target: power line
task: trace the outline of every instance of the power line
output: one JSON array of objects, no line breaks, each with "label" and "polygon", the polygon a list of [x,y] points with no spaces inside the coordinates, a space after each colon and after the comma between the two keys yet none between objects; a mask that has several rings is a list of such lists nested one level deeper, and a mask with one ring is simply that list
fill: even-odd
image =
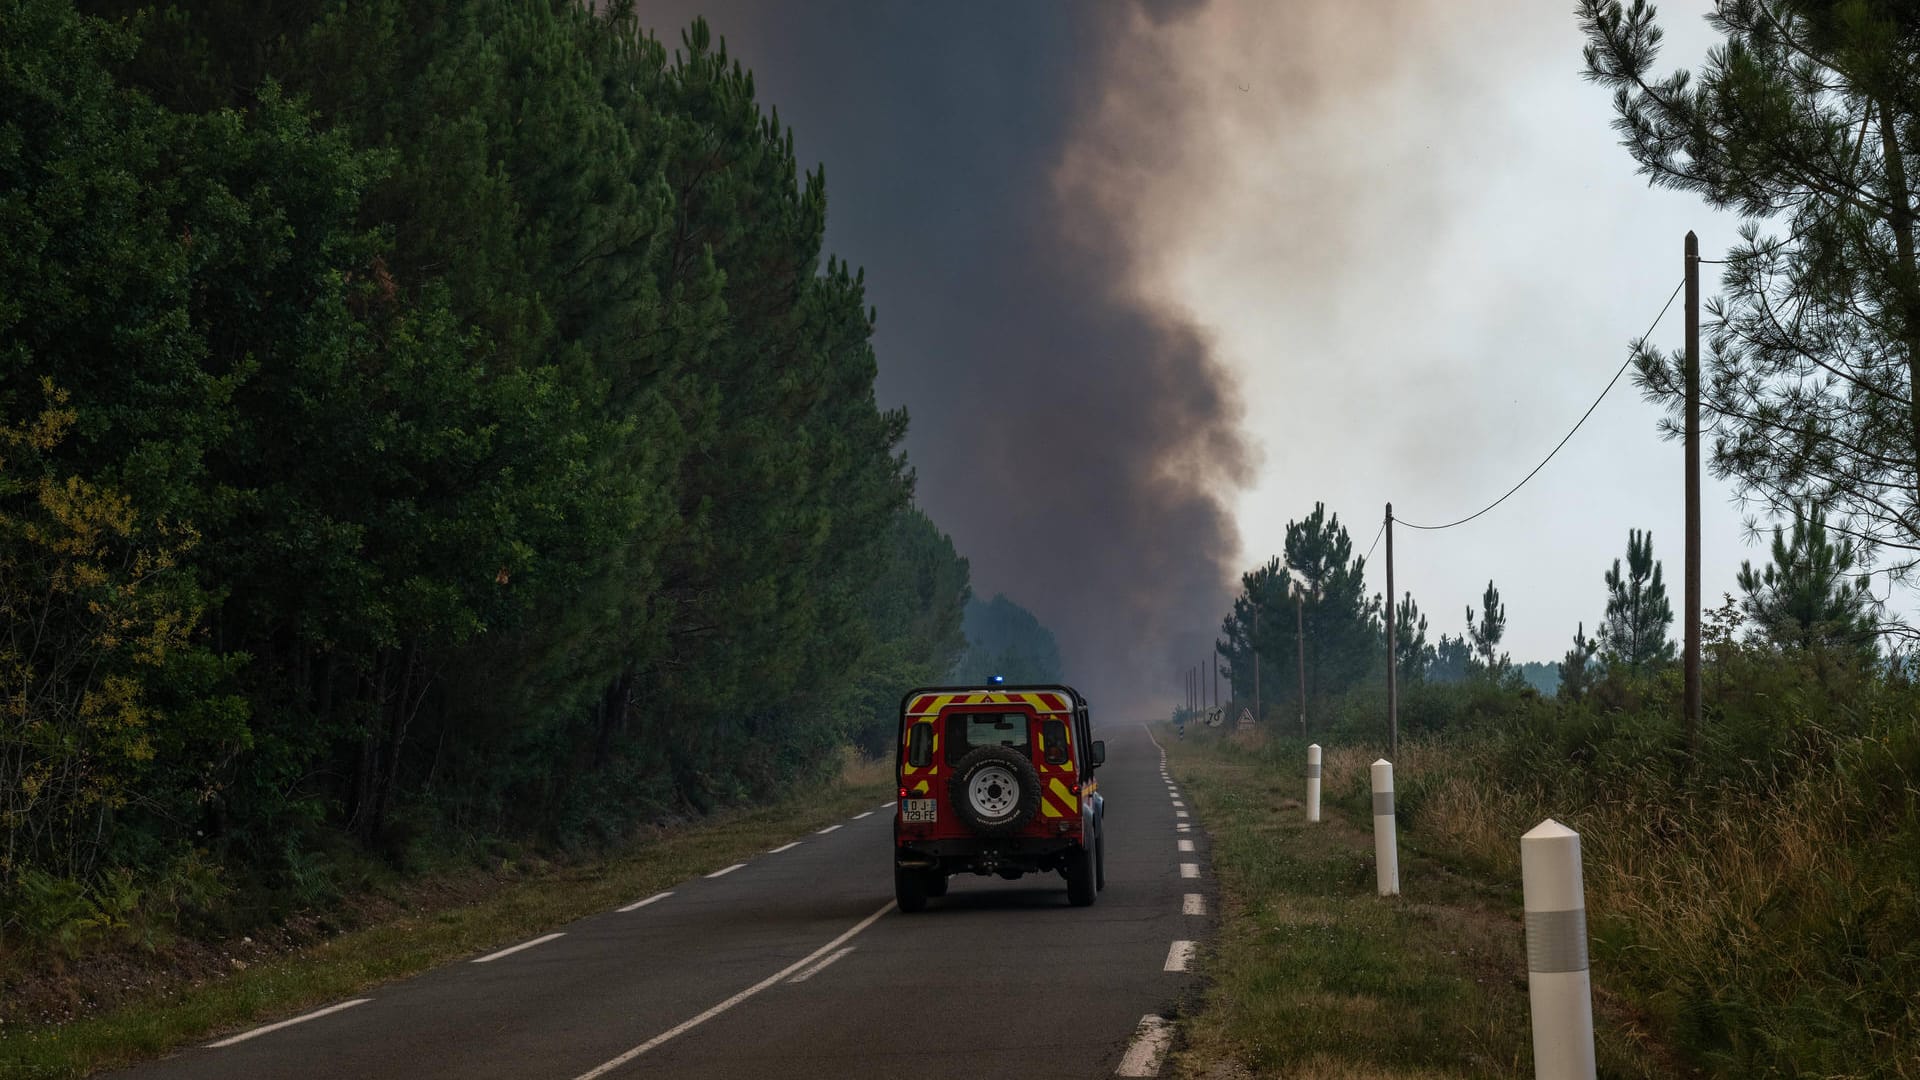
[{"label": "power line", "polygon": [[[1632,363],[1638,351],[1633,348],[1609,382],[1575,424],[1538,465],[1509,490],[1487,506],[1466,517],[1441,525],[1420,525],[1396,517],[1396,523],[1412,528],[1429,531],[1443,530],[1465,524],[1494,509],[1523,487],[1549,463],[1581,427],[1597,408]],[[1646,332],[1637,339],[1637,343],[1644,343],[1653,333],[1685,285],[1684,279],[1676,286]]]},{"label": "power line", "polygon": [[1383,519],[1374,539],[1363,559],[1370,558],[1378,544],[1380,539],[1384,532],[1385,528],[1385,520]]}]

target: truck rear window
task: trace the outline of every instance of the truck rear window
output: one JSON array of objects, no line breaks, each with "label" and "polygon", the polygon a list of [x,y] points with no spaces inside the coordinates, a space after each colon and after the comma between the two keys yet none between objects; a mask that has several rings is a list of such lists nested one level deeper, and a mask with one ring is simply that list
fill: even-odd
[{"label": "truck rear window", "polygon": [[970,751],[981,746],[1002,745],[1024,750],[1028,747],[1028,717],[1022,713],[965,713],[950,715],[948,719],[946,756],[949,764],[955,764]]}]

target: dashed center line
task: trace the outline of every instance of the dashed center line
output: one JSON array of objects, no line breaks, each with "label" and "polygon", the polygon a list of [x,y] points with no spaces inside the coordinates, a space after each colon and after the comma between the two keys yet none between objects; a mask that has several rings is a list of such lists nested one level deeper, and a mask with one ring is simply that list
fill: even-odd
[{"label": "dashed center line", "polygon": [[1187,970],[1195,948],[1195,942],[1188,940],[1177,940],[1172,942],[1163,968],[1164,972],[1183,972]]},{"label": "dashed center line", "polygon": [[775,854],[784,852],[800,845],[801,841],[794,841],[768,851],[768,854]]},{"label": "dashed center line", "polygon": [[840,829],[843,826],[840,824],[835,824],[817,831],[817,835],[824,835]]},{"label": "dashed center line", "polygon": [[715,1017],[798,972],[839,947],[869,927],[895,907],[891,900],[853,927],[807,956],[688,1020],[580,1075],[574,1080],[594,1080],[624,1065],[683,1033]]},{"label": "dashed center line", "polygon": [[506,948],[471,961],[473,963],[487,963],[564,936],[564,932],[555,932]]},{"label": "dashed center line", "polygon": [[1204,898],[1201,894],[1189,893],[1183,896],[1182,914],[1189,916],[1205,916],[1205,903]]},{"label": "dashed center line", "polygon": [[708,878],[717,878],[731,873],[744,867],[747,863],[737,863],[705,875]]},{"label": "dashed center line", "polygon": [[876,811],[870,810],[853,816],[852,820],[859,820],[870,816]]},{"label": "dashed center line", "polygon": [[312,1020],[365,1003],[373,999],[361,998],[346,1001],[305,1014],[257,1028],[213,1043],[207,1044],[208,1048],[223,1048],[277,1030]]},{"label": "dashed center line", "polygon": [[1180,876],[1184,879],[1194,879],[1198,877],[1198,867],[1196,863],[1180,863]]},{"label": "dashed center line", "polygon": [[788,979],[789,983],[800,983],[806,981],[849,953],[857,947],[849,945],[844,947],[820,960],[816,963]]},{"label": "dashed center line", "polygon": [[623,913],[630,912],[665,899],[675,894],[671,891],[665,891],[620,908],[616,911]]}]

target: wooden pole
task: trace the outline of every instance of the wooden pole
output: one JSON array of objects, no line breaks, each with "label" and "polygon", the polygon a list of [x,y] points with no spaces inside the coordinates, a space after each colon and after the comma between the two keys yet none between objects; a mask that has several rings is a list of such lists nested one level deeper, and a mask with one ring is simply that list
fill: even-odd
[{"label": "wooden pole", "polygon": [[1386,506],[1383,526],[1385,533],[1386,585],[1386,611],[1385,620],[1387,644],[1387,714],[1389,733],[1389,761],[1397,761],[1397,650],[1393,548],[1393,517],[1390,501]]},{"label": "wooden pole", "polygon": [[1690,754],[1697,754],[1701,713],[1701,575],[1699,302],[1699,249],[1695,233],[1687,232],[1684,249],[1686,306],[1685,411],[1685,527],[1686,533],[1683,704],[1685,730]]}]

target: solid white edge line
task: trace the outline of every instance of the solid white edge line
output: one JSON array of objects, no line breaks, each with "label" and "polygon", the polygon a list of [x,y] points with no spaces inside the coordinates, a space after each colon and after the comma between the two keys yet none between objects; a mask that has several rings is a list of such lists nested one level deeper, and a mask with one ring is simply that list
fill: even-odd
[{"label": "solid white edge line", "polygon": [[1196,879],[1199,875],[1198,867],[1196,863],[1180,863],[1180,876],[1184,879]]},{"label": "solid white edge line", "polygon": [[766,853],[773,854],[784,852],[800,845],[802,841],[794,841],[771,850]]},{"label": "solid white edge line", "polygon": [[816,835],[825,835],[841,828],[842,824],[835,824],[817,831]]},{"label": "solid white edge line", "polygon": [[593,1080],[627,1063],[679,1035],[715,1017],[788,977],[849,940],[869,927],[895,906],[891,900],[855,926],[800,960],[692,1018],[579,1076],[574,1080]]},{"label": "solid white edge line", "polygon": [[1201,894],[1189,893],[1183,896],[1182,914],[1190,916],[1205,916],[1205,905],[1204,898]]},{"label": "solid white edge line", "polygon": [[472,963],[486,963],[559,938],[565,936],[563,932],[555,932],[512,946],[473,960]]},{"label": "solid white edge line", "polygon": [[796,984],[801,983],[818,974],[827,967],[854,950],[856,946],[845,946],[792,977],[787,982]]},{"label": "solid white edge line", "polygon": [[1150,1014],[1142,1017],[1131,1042],[1116,1071],[1116,1077],[1157,1077],[1171,1040],[1173,1027],[1165,1018]]},{"label": "solid white edge line", "polygon": [[346,1001],[285,1020],[259,1027],[222,1040],[207,1044],[207,1048],[223,1048],[274,1031],[318,1018],[371,1001],[371,998],[359,998]]},{"label": "solid white edge line", "polygon": [[1195,943],[1190,940],[1176,940],[1171,943],[1163,970],[1167,972],[1182,972],[1186,971],[1195,949]]},{"label": "solid white edge line", "polygon": [[853,816],[852,820],[859,820],[872,815],[876,811],[870,810]]},{"label": "solid white edge line", "polygon": [[1179,852],[1194,852],[1194,845],[1191,839],[1182,838],[1177,841],[1177,847]]},{"label": "solid white edge line", "polygon": [[717,878],[729,874],[748,865],[745,863],[737,863],[705,875],[708,879]]},{"label": "solid white edge line", "polygon": [[627,913],[660,901],[674,895],[674,891],[664,891],[623,907],[616,909],[618,913]]},{"label": "solid white edge line", "polygon": [[1143,722],[1143,728],[1148,735],[1150,740],[1160,752],[1163,762],[1165,758],[1165,748],[1160,744],[1154,736],[1150,725]]}]

